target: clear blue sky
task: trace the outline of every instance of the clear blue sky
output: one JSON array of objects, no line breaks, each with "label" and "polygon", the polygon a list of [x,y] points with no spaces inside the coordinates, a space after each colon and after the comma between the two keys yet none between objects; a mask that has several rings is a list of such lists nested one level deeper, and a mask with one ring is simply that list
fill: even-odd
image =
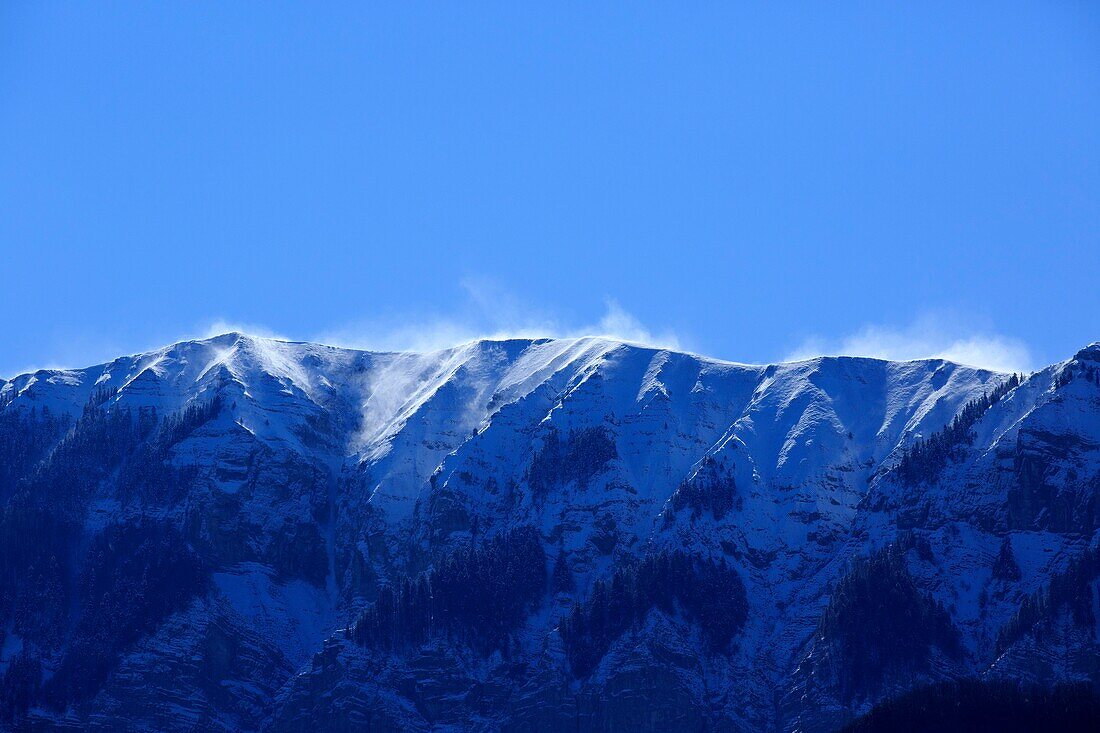
[{"label": "clear blue sky", "polygon": [[816,350],[846,350],[942,351],[955,341],[1007,349],[1036,365],[1063,358],[1100,335],[1100,9],[1097,3],[664,3],[660,4],[522,3],[6,3],[0,5],[0,241],[4,265],[0,375],[47,364],[82,365],[203,332],[220,319],[303,339],[390,343],[402,335],[505,330],[547,323],[563,333],[597,327],[607,311],[689,348],[734,360],[767,361]]}]

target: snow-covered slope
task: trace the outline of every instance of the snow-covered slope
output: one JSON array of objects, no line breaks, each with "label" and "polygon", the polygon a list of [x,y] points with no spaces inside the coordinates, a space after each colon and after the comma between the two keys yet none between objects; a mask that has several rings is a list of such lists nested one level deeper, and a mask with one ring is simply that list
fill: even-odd
[{"label": "snow-covered slope", "polygon": [[[898,363],[842,356],[767,366],[742,365],[604,339],[478,341],[431,354],[373,353],[233,334],[179,344],[87,369],[37,372],[0,383],[1,446],[12,470],[0,475],[0,542],[19,549],[0,565],[0,667],[7,724],[168,730],[537,729],[660,729],[829,730],[884,696],[942,675],[999,674],[1042,680],[1097,679],[1096,632],[1056,602],[1037,619],[1017,613],[1025,596],[1042,591],[1091,546],[1100,518],[1100,345],[1008,386],[1008,376],[937,360]],[[551,581],[507,634],[506,649],[480,649],[452,630],[385,652],[357,643],[350,629],[381,593],[523,526],[535,528]],[[643,613],[625,632],[607,632],[594,668],[580,671],[561,626],[611,575],[674,550],[737,574],[747,609],[728,646],[707,645],[707,621],[682,601]],[[872,567],[897,575],[922,618],[949,618],[950,638],[907,646],[881,669],[865,670],[846,633],[866,620],[845,595],[863,575],[859,558],[901,556]],[[895,470],[910,448],[992,393],[945,459],[922,472]],[[190,582],[159,584],[174,573]],[[25,549],[41,533],[50,541]]]}]

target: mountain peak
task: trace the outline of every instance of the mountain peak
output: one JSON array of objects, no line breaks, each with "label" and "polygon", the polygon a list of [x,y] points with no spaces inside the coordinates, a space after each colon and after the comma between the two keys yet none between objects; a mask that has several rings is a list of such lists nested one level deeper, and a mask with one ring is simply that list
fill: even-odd
[{"label": "mountain peak", "polygon": [[1100,362],[1100,341],[1097,341],[1090,344],[1076,353],[1073,359],[1080,361],[1096,361]]}]

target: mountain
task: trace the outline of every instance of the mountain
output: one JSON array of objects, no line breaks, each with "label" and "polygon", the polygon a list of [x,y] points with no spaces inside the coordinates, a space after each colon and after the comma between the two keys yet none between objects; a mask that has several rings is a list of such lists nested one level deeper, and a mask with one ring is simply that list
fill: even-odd
[{"label": "mountain", "polygon": [[968,677],[1032,684],[1100,683],[1097,610],[1100,567],[1100,343],[1030,376],[1001,374],[938,360],[895,362],[841,356],[757,367],[598,338],[480,341],[433,353],[374,353],[230,333],[76,370],[45,370],[0,382],[0,725],[16,730],[388,731],[393,730],[712,730],[830,731],[919,686]]}]

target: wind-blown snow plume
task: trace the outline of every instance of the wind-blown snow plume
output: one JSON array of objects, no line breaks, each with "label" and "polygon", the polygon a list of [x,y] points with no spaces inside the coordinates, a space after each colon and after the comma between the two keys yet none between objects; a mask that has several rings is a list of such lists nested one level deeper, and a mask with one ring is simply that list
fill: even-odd
[{"label": "wind-blown snow plume", "polygon": [[600,336],[653,346],[675,349],[682,348],[681,338],[668,330],[652,330],[612,298],[606,299],[604,312],[596,321],[578,325],[529,305],[509,291],[486,279],[468,279],[461,282],[465,298],[454,306],[454,314],[423,317],[378,318],[354,323],[321,333],[314,340],[334,345],[378,351],[394,351],[433,352],[478,339],[541,338],[575,338],[585,336]]},{"label": "wind-blown snow plume", "polygon": [[957,326],[949,325],[943,317],[923,316],[905,328],[871,324],[839,339],[829,339],[818,336],[810,337],[784,357],[784,361],[795,361],[825,355],[860,356],[900,361],[928,358],[938,358],[1002,372],[1031,372],[1034,368],[1034,360],[1027,345],[1018,339],[985,331],[967,333]]}]

